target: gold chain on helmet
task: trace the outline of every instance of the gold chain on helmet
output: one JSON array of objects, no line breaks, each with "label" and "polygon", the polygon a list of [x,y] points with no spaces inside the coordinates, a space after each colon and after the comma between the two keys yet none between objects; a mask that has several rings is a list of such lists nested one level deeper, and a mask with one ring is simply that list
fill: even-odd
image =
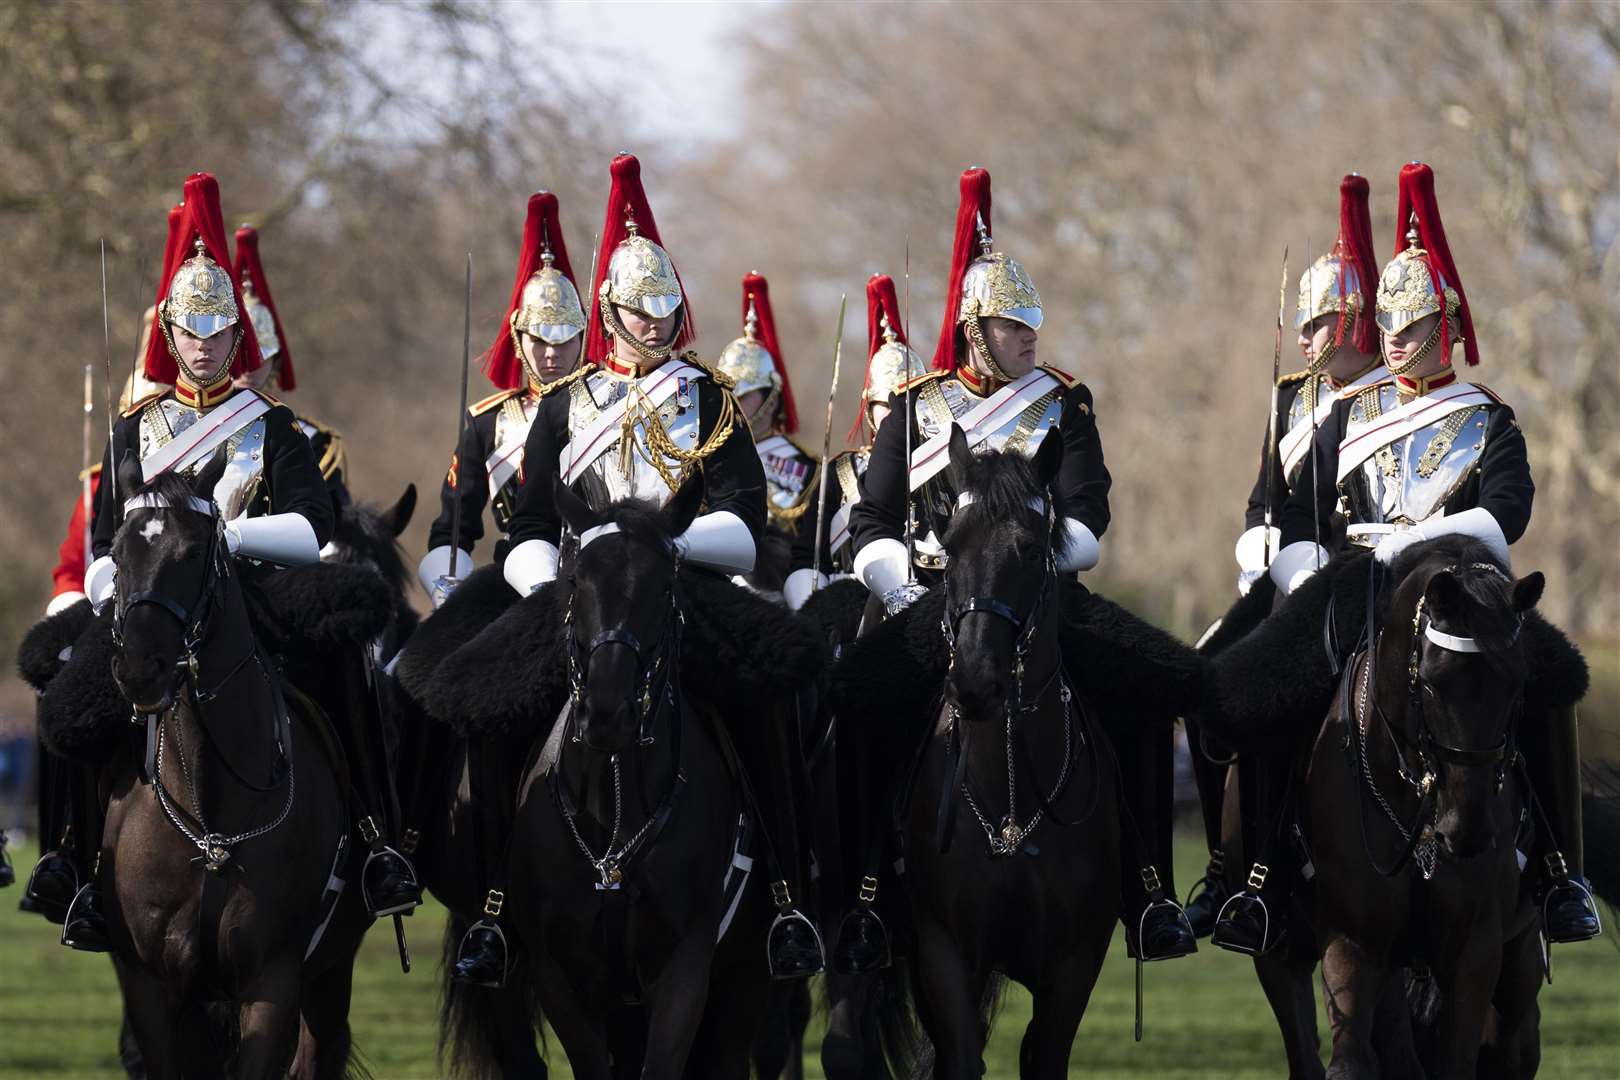
[{"label": "gold chain on helmet", "polygon": [[[673,493],[702,461],[719,449],[739,421],[739,411],[734,396],[723,387],[721,412],[709,437],[691,451],[684,450],[671,438],[658,415],[658,409],[650,404],[638,381],[632,381],[628,391],[633,397],[627,405],[621,427],[619,454],[621,475],[629,476],[635,454],[640,453]],[[639,422],[642,426],[646,444],[644,450],[635,436],[635,427]],[[670,470],[667,461],[679,462],[679,473]]]},{"label": "gold chain on helmet", "polygon": [[994,359],[983,333],[981,319],[976,313],[963,320],[963,325],[968,338],[990,369],[991,375],[1006,384],[1015,380],[1005,372]]},{"label": "gold chain on helmet", "polygon": [[[604,324],[614,337],[628,344],[644,360],[660,363],[673,354],[673,336],[671,345],[659,346],[649,346],[638,340],[625,328],[610,299],[604,292],[599,290],[598,300],[601,318]],[[684,304],[681,316],[684,321]]]},{"label": "gold chain on helmet", "polygon": [[1389,368],[1391,375],[1401,376],[1415,369],[1437,345],[1440,339],[1443,319],[1436,323],[1430,334],[1423,343],[1412,355],[1405,364],[1398,368]]},{"label": "gold chain on helmet", "polygon": [[222,381],[230,378],[230,373],[245,335],[240,326],[233,328],[234,337],[230,352],[215,377],[205,382],[196,381],[194,374],[181,357],[172,337],[172,324],[163,319],[161,329],[162,335],[171,357],[175,361],[180,372],[199,390],[206,390],[218,385]]}]

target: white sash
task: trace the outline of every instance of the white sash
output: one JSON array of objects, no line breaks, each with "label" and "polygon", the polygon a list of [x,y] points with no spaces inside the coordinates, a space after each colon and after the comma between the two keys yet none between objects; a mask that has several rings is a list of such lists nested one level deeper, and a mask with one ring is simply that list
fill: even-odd
[{"label": "white sash", "polygon": [[[976,448],[1010,420],[1060,383],[1051,374],[1037,367],[1002,388],[954,422],[964,429],[970,448]],[[911,488],[915,491],[949,465],[950,427],[943,430],[913,451],[911,467]]]},{"label": "white sash", "polygon": [[582,433],[571,437],[562,454],[562,479],[570,485],[599,457],[614,445],[626,411],[633,398],[644,397],[655,409],[676,392],[682,377],[690,383],[707,376],[702,370],[684,362],[672,361],[666,363],[656,371],[638,379],[639,391],[633,388],[621,399],[599,415],[596,421]]},{"label": "white sash", "polygon": [[256,393],[249,391],[240,393],[216,408],[141,462],[143,479],[148,482],[171,469],[184,469],[204,459],[219,446],[274,407],[270,401]]},{"label": "white sash", "polygon": [[[489,494],[493,500],[520,467],[529,428],[510,425],[507,433],[512,436],[505,444],[497,445],[485,463]],[[523,414],[528,418],[526,409]]]},{"label": "white sash", "polygon": [[835,553],[850,539],[849,522],[851,509],[855,503],[853,501],[840,506],[831,519],[830,526],[829,553]]},{"label": "white sash", "polygon": [[1336,392],[1323,395],[1319,393],[1313,417],[1303,419],[1279,440],[1278,455],[1281,462],[1284,476],[1288,475],[1303,458],[1309,449],[1310,441],[1316,429],[1325,422],[1334,404],[1340,397],[1382,381],[1389,377],[1385,368],[1380,364]]},{"label": "white sash", "polygon": [[1458,382],[1413,400],[1370,421],[1354,422],[1348,425],[1339,449],[1339,466],[1336,482],[1341,482],[1379,449],[1434,423],[1459,410],[1476,406],[1498,404],[1498,399],[1482,388],[1470,383]]}]

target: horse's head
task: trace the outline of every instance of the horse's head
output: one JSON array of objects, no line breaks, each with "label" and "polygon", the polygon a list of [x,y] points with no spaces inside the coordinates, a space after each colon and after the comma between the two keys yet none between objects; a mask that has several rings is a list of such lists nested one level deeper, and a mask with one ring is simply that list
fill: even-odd
[{"label": "horse's head", "polygon": [[697,514],[703,500],[703,482],[700,472],[686,481],[663,510],[637,499],[617,504],[598,513],[559,479],[554,481],[555,505],[581,544],[573,562],[566,630],[577,736],[592,750],[611,754],[625,750],[646,734],[675,657],[680,619],[674,591],[677,566],[675,538],[685,532]]},{"label": "horse's head", "polygon": [[191,480],[170,471],[143,485],[139,463],[129,454],[118,468],[118,492],[130,493],[111,549],[117,570],[113,620],[117,649],[112,662],[113,675],[125,697],[142,712],[157,712],[170,706],[187,662],[194,659],[229,562],[212,493],[224,470],[227,460],[221,451]]},{"label": "horse's head", "polygon": [[409,570],[398,538],[408,525],[414,512],[417,496],[415,485],[410,483],[393,506],[382,510],[368,503],[356,502],[343,506],[337,517],[332,540],[322,556],[326,561],[372,567],[380,573],[398,596],[404,597],[414,576]]},{"label": "horse's head", "polygon": [[1539,600],[1546,582],[1539,571],[1515,581],[1488,547],[1470,538],[1454,536],[1418,546],[1396,564],[1386,632],[1381,637],[1378,656],[1380,697],[1388,703],[1404,702],[1404,716],[1397,722],[1408,771],[1431,775],[1436,800],[1435,832],[1442,851],[1464,859],[1488,851],[1495,842],[1491,802],[1501,794],[1516,751],[1516,723],[1528,665],[1518,635],[1524,615]]},{"label": "horse's head", "polygon": [[968,719],[998,718],[1011,693],[1022,692],[1023,664],[1041,626],[1056,615],[1054,541],[1064,511],[1050,487],[1062,460],[1062,443],[1054,434],[1044,439],[1033,459],[1013,453],[990,452],[974,456],[960,427],[953,426],[949,444],[951,483],[959,493],[958,507],[944,541],[947,553],[945,630],[953,652],[946,693]]}]

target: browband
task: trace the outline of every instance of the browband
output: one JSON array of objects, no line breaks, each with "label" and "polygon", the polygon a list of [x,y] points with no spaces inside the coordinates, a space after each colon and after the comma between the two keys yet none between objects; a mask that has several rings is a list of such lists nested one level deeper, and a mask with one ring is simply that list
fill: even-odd
[{"label": "browband", "polygon": [[[978,501],[976,495],[970,491],[963,491],[957,496],[956,505],[958,509],[963,509]],[[1028,502],[1029,508],[1043,515],[1047,512],[1047,503],[1045,499],[1038,497],[1032,497]]]},{"label": "browband", "polygon": [[155,493],[142,493],[129,498],[124,505],[124,511],[126,515],[138,509],[162,509],[181,508],[190,509],[209,517],[215,516],[215,503],[190,495],[185,502],[177,504]]}]

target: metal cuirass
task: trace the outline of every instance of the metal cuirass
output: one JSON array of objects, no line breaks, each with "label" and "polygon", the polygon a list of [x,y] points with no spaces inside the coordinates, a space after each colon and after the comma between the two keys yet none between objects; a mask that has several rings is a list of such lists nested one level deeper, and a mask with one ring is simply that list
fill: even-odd
[{"label": "metal cuirass", "polygon": [[[1416,525],[1441,512],[1449,499],[1464,485],[1482,457],[1490,411],[1486,406],[1471,406],[1454,412],[1379,449],[1341,483],[1341,509],[1352,524]],[[1352,404],[1349,417],[1352,424],[1370,420],[1401,405],[1398,390],[1394,383],[1384,383],[1362,392]],[[1365,542],[1376,542],[1376,534]]]},{"label": "metal cuirass", "polygon": [[[539,398],[532,394],[510,397],[501,404],[494,426],[494,447],[520,446],[525,445],[529,430],[538,411]],[[508,529],[521,483],[522,469],[514,470],[496,490],[491,491],[491,510],[497,529],[504,534]]]},{"label": "metal cuirass", "polygon": [[[627,498],[646,499],[662,505],[673,495],[673,488],[648,451],[645,418],[641,418],[633,426],[633,445],[624,447],[622,426],[613,435],[611,445],[587,466],[581,479],[590,478],[581,488],[594,510]],[[631,381],[599,370],[570,385],[569,436],[572,445],[599,421],[602,413],[614,407],[633,391]],[[656,420],[663,428],[670,442],[683,451],[693,451],[699,444],[700,425],[698,384],[701,374],[694,372],[686,392],[669,395],[656,409]],[[659,463],[679,482],[681,463],[662,458]]]},{"label": "metal cuirass", "polygon": [[[264,470],[266,451],[266,416],[260,416],[230,437],[226,443],[228,460],[224,473],[214,489],[213,498],[225,520],[266,513],[269,503],[269,493],[264,482]],[[139,452],[143,462],[153,453],[187,430],[205,415],[166,396],[147,406],[141,415]],[[193,476],[212,459],[210,455],[183,471],[184,475]]]}]

